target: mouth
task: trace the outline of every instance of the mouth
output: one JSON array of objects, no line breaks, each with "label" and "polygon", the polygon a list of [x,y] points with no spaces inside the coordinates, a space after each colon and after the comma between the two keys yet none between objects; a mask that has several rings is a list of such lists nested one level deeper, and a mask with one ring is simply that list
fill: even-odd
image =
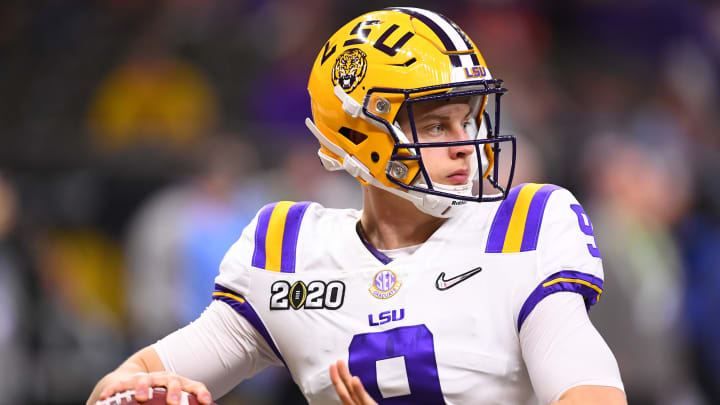
[{"label": "mouth", "polygon": [[451,185],[459,185],[466,184],[468,179],[468,170],[457,170],[450,175],[446,177],[448,181],[449,181]]}]

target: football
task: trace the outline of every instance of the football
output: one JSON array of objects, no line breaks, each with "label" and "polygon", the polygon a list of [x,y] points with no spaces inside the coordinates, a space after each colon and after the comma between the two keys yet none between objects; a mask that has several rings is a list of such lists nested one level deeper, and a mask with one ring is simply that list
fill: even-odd
[{"label": "football", "polygon": [[[150,391],[149,399],[144,402],[137,401],[134,396],[135,392],[133,389],[118,393],[108,398],[108,399],[96,402],[96,405],[167,405],[166,396],[167,392],[165,388],[155,387]],[[180,405],[199,405],[199,403],[194,395],[183,391],[181,391]],[[213,405],[216,405],[213,401]]]}]

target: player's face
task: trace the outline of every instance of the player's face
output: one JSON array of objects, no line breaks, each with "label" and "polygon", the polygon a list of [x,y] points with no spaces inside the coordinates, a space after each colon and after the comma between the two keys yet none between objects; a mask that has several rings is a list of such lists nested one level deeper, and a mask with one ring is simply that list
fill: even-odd
[{"label": "player's face", "polygon": [[[448,100],[435,100],[414,104],[412,108],[419,142],[446,142],[461,141],[471,139],[467,132],[470,121],[470,108],[467,97]],[[421,149],[421,155],[427,171],[433,182],[446,185],[461,185],[466,184],[471,173],[471,159],[476,159],[473,155],[476,149],[471,145],[447,147],[430,147]],[[404,133],[410,136],[412,132],[407,114],[405,113],[399,116],[398,121]]]}]

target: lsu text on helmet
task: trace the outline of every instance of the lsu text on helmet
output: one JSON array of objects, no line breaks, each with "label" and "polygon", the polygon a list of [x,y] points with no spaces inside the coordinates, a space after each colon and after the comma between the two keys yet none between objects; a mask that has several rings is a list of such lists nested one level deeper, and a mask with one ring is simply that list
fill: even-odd
[{"label": "lsu text on helmet", "polygon": [[[390,8],[365,14],[351,21],[337,31],[322,47],[313,65],[308,85],[313,119],[308,118],[305,123],[321,144],[318,154],[325,168],[331,170],[344,169],[363,184],[371,184],[413,202],[421,211],[437,217],[449,217],[468,201],[493,201],[505,198],[511,185],[515,159],[515,137],[499,135],[500,97],[507,92],[500,79],[493,79],[483,58],[475,45],[459,27],[442,15],[418,8]],[[413,105],[424,101],[448,99],[462,96],[470,104],[471,118],[467,140],[448,142],[419,143],[413,116]],[[473,170],[466,184],[455,186],[433,183],[428,174],[421,153],[423,148],[451,147],[458,145],[473,145],[475,152],[471,162]],[[498,180],[501,147],[503,143],[512,147],[507,181],[502,185]],[[408,116],[412,133],[404,133],[396,121],[401,111]],[[485,108],[489,100],[495,101],[493,119]]]}]

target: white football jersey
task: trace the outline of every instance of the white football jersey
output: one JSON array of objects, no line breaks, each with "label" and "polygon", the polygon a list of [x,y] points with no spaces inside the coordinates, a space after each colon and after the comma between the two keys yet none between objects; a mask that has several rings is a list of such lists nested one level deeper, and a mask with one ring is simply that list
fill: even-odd
[{"label": "white football jersey", "polygon": [[289,372],[311,404],[337,403],[337,396],[328,375],[328,366],[340,358],[346,361],[352,374],[360,377],[367,391],[381,404],[527,403],[533,392],[519,344],[519,332],[526,318],[541,300],[554,292],[569,291],[583,295],[588,310],[598,299],[602,290],[602,265],[588,217],[570,192],[554,185],[526,184],[513,188],[504,202],[469,204],[459,215],[452,217],[412,254],[393,260],[363,241],[356,228],[361,212],[354,210],[327,209],[313,202],[279,202],[264,207],[224,258],[213,298],[225,302],[254,326]]}]

